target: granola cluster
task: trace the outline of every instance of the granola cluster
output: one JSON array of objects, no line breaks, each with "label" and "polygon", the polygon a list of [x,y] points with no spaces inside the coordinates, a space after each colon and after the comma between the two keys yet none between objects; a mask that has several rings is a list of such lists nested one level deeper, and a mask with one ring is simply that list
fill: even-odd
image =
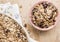
[{"label": "granola cluster", "polygon": [[11,18],[6,15],[0,14],[0,42],[28,42],[27,39],[27,37],[24,31],[20,25],[15,21]]},{"label": "granola cluster", "polygon": [[56,18],[58,14],[58,10],[57,9],[52,3],[46,2],[42,2],[33,7],[32,14],[32,21],[34,24],[35,25],[42,28],[47,28],[55,24],[56,20],[54,19]]}]

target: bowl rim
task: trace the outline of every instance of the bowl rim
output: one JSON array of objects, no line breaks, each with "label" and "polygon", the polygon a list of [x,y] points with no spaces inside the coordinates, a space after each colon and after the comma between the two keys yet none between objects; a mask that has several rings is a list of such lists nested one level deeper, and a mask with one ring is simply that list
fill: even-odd
[{"label": "bowl rim", "polygon": [[[29,14],[29,18],[31,18],[29,19],[32,26],[37,29],[42,31],[46,31],[51,29],[55,27],[57,24],[59,20],[58,19],[60,16],[58,12],[58,8],[51,2],[47,1],[40,1],[36,3],[31,7]],[[31,13],[32,15],[32,11],[35,6],[43,2],[47,2],[50,3],[57,8],[57,15],[56,20],[57,20],[54,25],[51,26],[47,28],[43,28],[39,27],[34,24],[33,23],[31,19],[32,18],[31,15],[32,17]]]}]

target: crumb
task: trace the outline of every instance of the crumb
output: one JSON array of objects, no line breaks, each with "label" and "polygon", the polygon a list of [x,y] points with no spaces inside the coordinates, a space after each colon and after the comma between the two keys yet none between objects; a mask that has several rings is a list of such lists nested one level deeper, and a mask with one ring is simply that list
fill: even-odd
[{"label": "crumb", "polygon": [[21,8],[22,8],[22,5],[18,6]]}]

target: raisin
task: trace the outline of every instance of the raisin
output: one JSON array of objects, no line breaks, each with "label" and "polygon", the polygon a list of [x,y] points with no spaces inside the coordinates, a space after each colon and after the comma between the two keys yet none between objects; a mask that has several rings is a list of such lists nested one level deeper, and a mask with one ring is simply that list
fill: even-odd
[{"label": "raisin", "polygon": [[43,25],[40,24],[39,27],[44,28]]},{"label": "raisin", "polygon": [[39,27],[44,28],[43,24],[45,23],[43,22],[41,22],[39,26]]},{"label": "raisin", "polygon": [[42,4],[45,10],[47,8],[48,4],[45,2],[42,3]]},{"label": "raisin", "polygon": [[24,24],[24,27],[27,27],[27,24]]},{"label": "raisin", "polygon": [[37,15],[40,16],[40,14]]},{"label": "raisin", "polygon": [[7,33],[11,31],[9,30],[8,28],[5,32]]},{"label": "raisin", "polygon": [[32,12],[32,14],[33,16],[35,12]]},{"label": "raisin", "polygon": [[54,19],[53,22],[56,22]]},{"label": "raisin", "polygon": [[45,25],[46,28],[49,28],[47,27],[49,26]]},{"label": "raisin", "polygon": [[6,29],[4,32],[6,36],[7,36],[10,31],[9,29]]},{"label": "raisin", "polygon": [[43,23],[44,23],[44,21],[40,22]]},{"label": "raisin", "polygon": [[51,12],[57,12],[57,9],[56,9]]},{"label": "raisin", "polygon": [[36,18],[38,17],[34,16],[35,19],[38,19]]},{"label": "raisin", "polygon": [[20,36],[20,33],[17,33],[19,39]]}]

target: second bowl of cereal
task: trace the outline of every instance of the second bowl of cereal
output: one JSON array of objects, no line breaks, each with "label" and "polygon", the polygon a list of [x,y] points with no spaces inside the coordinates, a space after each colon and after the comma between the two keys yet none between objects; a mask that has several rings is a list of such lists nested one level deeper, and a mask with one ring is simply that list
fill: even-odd
[{"label": "second bowl of cereal", "polygon": [[41,1],[43,2],[39,2],[37,3],[33,6],[31,11],[30,12],[30,21],[33,26],[34,27],[39,30],[46,31],[51,29],[56,26],[58,14],[58,9],[56,8],[57,7],[52,4],[52,3],[45,1]]}]

